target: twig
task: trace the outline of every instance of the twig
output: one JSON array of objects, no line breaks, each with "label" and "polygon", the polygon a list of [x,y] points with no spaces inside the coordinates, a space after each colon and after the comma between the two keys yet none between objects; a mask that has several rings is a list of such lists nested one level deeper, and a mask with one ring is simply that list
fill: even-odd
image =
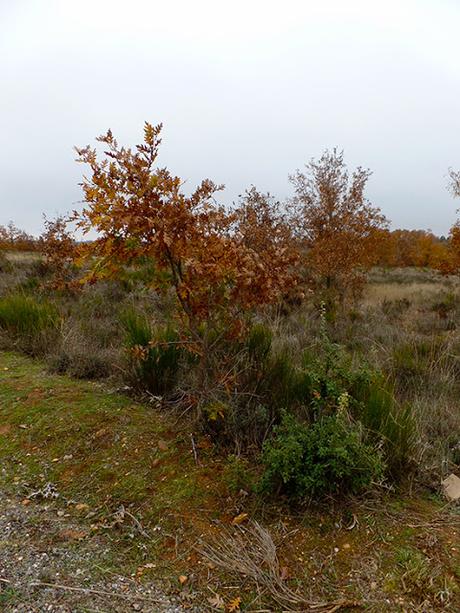
[{"label": "twig", "polygon": [[86,588],[62,585],[63,584],[56,584],[45,582],[34,582],[29,585],[35,587],[49,587],[55,589],[93,594],[103,596],[113,596],[127,600],[131,599],[136,600],[141,600],[147,602],[154,603],[158,603],[158,599],[154,599],[141,596],[137,595],[132,595],[119,593],[115,591],[111,592],[104,590],[99,590],[91,588]]},{"label": "twig", "polygon": [[11,581],[7,579],[1,578],[0,576],[0,582],[8,584],[11,584]]},{"label": "twig", "polygon": [[125,509],[124,508],[124,513],[129,517],[130,517],[135,524],[139,531],[141,535],[145,538],[151,539],[151,537],[145,530],[138,519],[135,516]]},{"label": "twig", "polygon": [[192,446],[193,453],[196,465],[199,466],[199,464],[197,452],[195,443],[194,438],[192,433],[190,433],[190,435]]}]

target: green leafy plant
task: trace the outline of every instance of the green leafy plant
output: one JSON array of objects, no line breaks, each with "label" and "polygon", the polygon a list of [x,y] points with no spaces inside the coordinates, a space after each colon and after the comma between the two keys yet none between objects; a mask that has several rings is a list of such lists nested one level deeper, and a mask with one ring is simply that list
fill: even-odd
[{"label": "green leafy plant", "polygon": [[384,471],[383,460],[375,447],[364,442],[362,430],[357,424],[351,422],[342,414],[324,417],[312,425],[297,420],[293,415],[285,414],[281,423],[274,431],[274,437],[264,443],[262,459],[265,469],[260,485],[261,492],[281,492],[296,500],[301,500],[312,496],[319,497],[329,494],[346,494],[359,492],[370,486],[372,482],[381,478]]}]

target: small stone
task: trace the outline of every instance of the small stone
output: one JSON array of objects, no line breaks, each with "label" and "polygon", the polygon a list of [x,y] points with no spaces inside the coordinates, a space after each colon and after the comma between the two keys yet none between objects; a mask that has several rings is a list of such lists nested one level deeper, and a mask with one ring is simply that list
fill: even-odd
[{"label": "small stone", "polygon": [[159,440],[158,443],[158,448],[162,451],[167,451],[168,449],[168,444],[167,442],[163,440]]},{"label": "small stone", "polygon": [[442,481],[442,483],[444,494],[449,501],[455,501],[460,499],[460,478],[452,473],[446,479]]}]

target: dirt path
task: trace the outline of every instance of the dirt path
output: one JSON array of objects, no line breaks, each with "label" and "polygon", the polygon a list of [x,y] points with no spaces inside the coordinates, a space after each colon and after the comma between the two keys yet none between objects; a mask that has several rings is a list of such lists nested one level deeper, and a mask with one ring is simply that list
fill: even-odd
[{"label": "dirt path", "polygon": [[105,537],[88,535],[88,527],[80,525],[53,502],[30,502],[9,498],[0,493],[0,611],[28,613],[39,612],[119,612],[132,611],[177,613],[184,610],[183,606],[166,595],[157,584],[150,582],[140,582],[131,577],[113,573],[110,569],[114,553]]}]

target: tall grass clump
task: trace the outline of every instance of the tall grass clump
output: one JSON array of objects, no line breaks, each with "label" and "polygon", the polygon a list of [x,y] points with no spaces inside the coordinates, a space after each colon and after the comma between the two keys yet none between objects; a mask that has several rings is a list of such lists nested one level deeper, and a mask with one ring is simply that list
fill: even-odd
[{"label": "tall grass clump", "polygon": [[125,343],[127,348],[128,362],[127,372],[129,383],[138,390],[147,392],[154,395],[161,396],[171,394],[177,386],[181,363],[184,356],[184,352],[178,332],[169,324],[155,326],[150,323],[146,316],[131,309],[123,313],[120,318],[125,335]]},{"label": "tall grass clump", "polygon": [[357,381],[352,392],[357,401],[356,416],[366,429],[368,439],[380,445],[385,456],[388,476],[397,480],[411,472],[417,436],[416,424],[411,405],[408,403],[400,404],[396,401],[393,387],[379,375],[375,375],[368,378],[362,378]]},{"label": "tall grass clump", "polygon": [[224,446],[234,446],[238,451],[250,449],[254,451],[260,450],[263,442],[281,418],[282,410],[287,409],[303,411],[311,396],[311,377],[285,348],[274,348],[273,343],[273,334],[269,327],[258,322],[249,328],[245,338],[235,343],[232,349],[222,349],[216,361],[218,365],[212,381],[212,389],[208,390],[207,397],[201,411],[205,430],[212,434],[213,440]]},{"label": "tall grass clump", "polygon": [[56,339],[60,317],[56,306],[48,300],[35,298],[21,293],[8,295],[0,299],[0,327],[17,348],[27,353],[35,355],[46,353],[49,348]]}]

